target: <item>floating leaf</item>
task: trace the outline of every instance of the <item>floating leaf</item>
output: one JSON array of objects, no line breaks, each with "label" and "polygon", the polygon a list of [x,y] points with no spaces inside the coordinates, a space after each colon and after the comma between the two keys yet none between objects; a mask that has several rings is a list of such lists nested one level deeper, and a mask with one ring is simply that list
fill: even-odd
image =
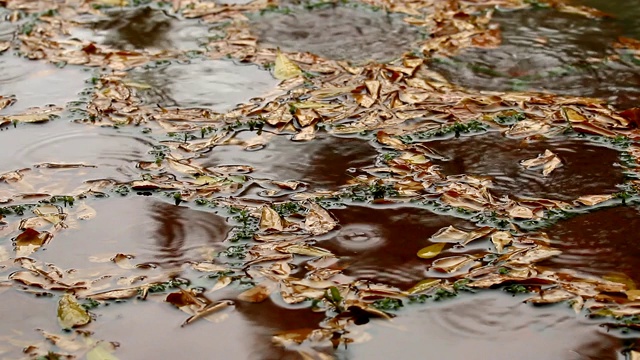
[{"label": "floating leaf", "polygon": [[513,240],[513,236],[508,232],[504,231],[500,231],[493,234],[492,233],[491,240],[492,242],[496,248],[497,252],[501,253],[505,246],[507,246],[511,244]]},{"label": "floating leaf", "polygon": [[407,293],[411,295],[414,294],[420,293],[428,290],[438,285],[443,281],[439,279],[427,279],[421,281],[408,290],[407,289]]},{"label": "floating leaf", "polygon": [[635,283],[634,280],[627,275],[623,273],[610,273],[603,276],[601,277],[605,280],[617,283],[626,285],[627,290],[636,290],[637,288]]},{"label": "floating leaf", "polygon": [[427,259],[432,258],[440,254],[440,253],[443,249],[445,247],[445,243],[437,243],[432,245],[431,245],[424,248],[418,251],[417,256],[421,258]]},{"label": "floating leaf", "polygon": [[58,308],[57,312],[58,320],[61,326],[66,329],[82,326],[88,324],[91,320],[91,318],[87,311],[78,303],[73,295],[69,294],[63,294],[58,303]]},{"label": "floating leaf", "polygon": [[290,60],[278,49],[276,55],[275,65],[274,70],[274,77],[279,80],[286,80],[298,76],[302,74],[302,72],[298,66]]},{"label": "floating leaf", "polygon": [[329,213],[319,205],[315,203],[311,203],[309,207],[310,210],[305,220],[304,225],[309,232],[314,235],[321,235],[326,233],[333,229],[337,226],[337,223]]},{"label": "floating leaf", "polygon": [[238,295],[239,300],[248,302],[257,303],[262,302],[267,299],[273,290],[273,286],[269,286],[264,284],[259,284],[254,287]]},{"label": "floating leaf", "polygon": [[294,244],[281,248],[277,248],[278,251],[294,254],[317,257],[328,256],[333,256],[333,253],[327,250],[317,247],[307,245],[299,244]]},{"label": "floating leaf", "polygon": [[448,273],[455,272],[474,260],[471,256],[452,256],[449,257],[438,259],[433,262],[431,268],[435,270]]},{"label": "floating leaf", "polygon": [[266,205],[262,207],[260,223],[260,230],[265,231],[269,230],[282,231],[283,229],[283,222],[278,213],[273,209],[269,206]]},{"label": "floating leaf", "polygon": [[14,242],[16,247],[17,256],[27,256],[35,251],[48,242],[53,236],[53,235],[47,232],[39,232],[31,228],[26,228],[22,233],[17,236]]},{"label": "floating leaf", "polygon": [[528,169],[539,166],[543,165],[543,176],[546,176],[563,164],[556,154],[547,149],[544,153],[538,156],[537,158],[521,161],[521,165]]}]

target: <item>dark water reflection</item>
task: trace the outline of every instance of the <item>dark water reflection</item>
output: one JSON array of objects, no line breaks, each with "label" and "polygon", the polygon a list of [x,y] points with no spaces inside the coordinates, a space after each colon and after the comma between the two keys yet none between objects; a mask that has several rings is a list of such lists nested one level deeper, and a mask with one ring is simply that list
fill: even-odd
[{"label": "dark water reflection", "polygon": [[[579,139],[553,138],[542,140],[530,140],[505,138],[495,132],[467,137],[453,138],[441,141],[432,141],[425,144],[448,158],[448,161],[437,161],[445,175],[465,174],[491,178],[493,184],[492,188],[496,194],[529,197],[539,197],[569,201],[583,195],[600,194],[607,194],[619,191],[616,185],[623,183],[624,179],[623,168],[618,165],[619,159],[618,151]],[[544,153],[546,149],[552,150],[562,161],[562,166],[545,177],[540,170],[526,169],[520,165],[520,161],[535,158],[540,154]]]},{"label": "dark water reflection", "polygon": [[227,246],[222,244],[230,228],[225,219],[212,213],[193,210],[186,207],[178,206],[142,196],[131,195],[114,201],[97,201],[91,204],[97,216],[89,222],[81,222],[79,229],[69,229],[55,238],[46,251],[39,253],[39,258],[63,268],[76,268],[91,267],[87,262],[94,256],[110,258],[119,253],[135,256],[133,264],[152,263],[169,268],[178,267],[189,261],[203,261],[214,252],[223,250]]},{"label": "dark water reflection", "polygon": [[[349,173],[349,168],[357,168],[372,164],[377,154],[376,150],[366,142],[358,139],[334,137],[324,134],[310,142],[297,142],[291,141],[289,136],[269,134],[264,134],[268,139],[264,147],[252,151],[244,150],[245,145],[226,145],[215,148],[207,157],[204,164],[207,168],[222,165],[238,165],[242,164],[251,166],[255,170],[249,175],[255,178],[263,178],[282,181],[289,180],[296,180],[308,183],[315,187],[333,189],[338,186],[343,185],[354,176]],[[257,136],[255,132],[245,131],[237,134],[234,138],[240,142],[250,142]]]},{"label": "dark water reflection", "polygon": [[185,50],[197,49],[211,35],[207,26],[201,25],[195,20],[180,20],[161,10],[153,9],[149,7],[140,7],[133,9],[114,9],[106,11],[106,16],[101,17],[87,16],[79,18],[78,22],[84,25],[84,28],[73,28],[70,33],[74,37],[91,41],[122,50],[172,50],[176,49]]},{"label": "dark water reflection", "polygon": [[434,62],[433,66],[441,71],[455,83],[474,89],[506,91],[514,90],[539,91],[570,95],[602,98],[623,108],[634,106],[640,98],[640,90],[637,86],[640,81],[640,66],[628,60],[618,61],[602,61],[606,56],[614,54],[612,45],[624,31],[625,25],[606,19],[596,20],[577,15],[565,14],[552,10],[532,10],[497,13],[494,19],[502,27],[503,43],[498,49],[466,49],[453,58]]},{"label": "dark water reflection", "polygon": [[566,268],[578,270],[597,275],[605,275],[622,273],[632,278],[636,283],[640,285],[640,270],[637,265],[640,258],[640,210],[635,206],[622,206],[599,210],[559,222],[545,230],[552,240],[553,246],[563,250],[562,254],[549,260],[542,264],[557,268]]},{"label": "dark water reflection", "polygon": [[265,45],[276,46],[288,51],[306,51],[332,59],[365,62],[369,60],[388,61],[401,56],[404,52],[411,51],[414,44],[419,38],[418,31],[405,23],[398,16],[386,14],[382,11],[374,12],[364,8],[353,8],[345,6],[335,6],[328,8],[311,10],[299,9],[293,10],[291,14],[269,13],[253,18],[252,25],[253,30]]},{"label": "dark water reflection", "polygon": [[[332,211],[341,225],[334,236],[327,240],[322,241],[319,245],[337,254],[348,264],[344,273],[353,277],[397,286],[405,290],[433,274],[428,274],[430,261],[416,257],[417,251],[431,244],[428,239],[440,229],[452,225],[460,229],[472,230],[474,226],[470,222],[449,216],[437,215],[426,210],[411,208],[379,208],[350,206],[344,209],[337,209]],[[461,252],[448,246],[446,251]]]},{"label": "dark water reflection", "polygon": [[157,104],[164,107],[199,107],[210,108],[216,111],[227,111],[237,104],[246,102],[253,98],[262,97],[274,92],[278,83],[269,72],[265,71],[254,65],[238,65],[231,61],[193,59],[188,62],[176,62],[131,70],[130,75],[133,80],[149,87],[138,90],[138,94],[145,103],[153,105]]}]

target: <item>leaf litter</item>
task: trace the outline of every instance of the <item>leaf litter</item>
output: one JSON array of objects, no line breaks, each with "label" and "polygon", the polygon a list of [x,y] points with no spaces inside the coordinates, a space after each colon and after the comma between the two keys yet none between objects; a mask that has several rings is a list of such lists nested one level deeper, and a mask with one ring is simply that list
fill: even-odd
[{"label": "leaf litter", "polygon": [[[138,298],[162,298],[187,314],[183,327],[199,319],[224,321],[219,315],[239,302],[260,303],[276,297],[289,304],[304,304],[326,314],[326,320],[315,329],[274,334],[274,342],[309,357],[327,355],[313,348],[324,341],[345,345],[354,341],[348,336],[350,326],[374,319],[392,319],[392,314],[374,307],[375,298],[411,299],[423,295],[437,298],[468,289],[522,286],[532,304],[569,302],[576,311],[618,319],[636,313],[637,290],[632,282],[575,273],[569,269],[547,269],[536,264],[561,253],[549,244],[547,234],[530,228],[546,221],[553,212],[592,208],[624,196],[635,197],[637,180],[628,180],[626,195],[586,194],[571,204],[551,199],[525,199],[514,195],[496,198],[485,179],[468,175],[444,176],[433,162],[440,155],[429,147],[428,141],[492,131],[529,141],[572,133],[578,136],[597,136],[613,144],[624,143],[626,152],[639,162],[640,150],[636,145],[638,117],[633,108],[621,112],[596,99],[533,93],[479,93],[453,85],[425,65],[425,58],[435,55],[450,56],[466,47],[499,47],[501,32],[490,24],[493,10],[498,8],[518,10],[533,6],[529,1],[494,1],[489,4],[419,1],[401,3],[382,0],[362,1],[406,16],[404,21],[431,34],[414,53],[406,52],[390,63],[352,64],[302,52],[287,52],[261,46],[248,25],[246,13],[277,9],[281,5],[258,1],[243,5],[226,5],[197,0],[175,1],[170,11],[185,18],[198,18],[211,25],[227,22],[222,38],[213,38],[195,54],[176,51],[124,50],[68,37],[68,28],[82,26],[74,20],[81,14],[100,14],[109,7],[132,5],[105,1],[34,2],[14,0],[5,2],[8,9],[33,16],[34,20],[13,42],[0,44],[0,52],[14,46],[28,59],[109,69],[91,79],[95,85],[84,116],[76,122],[104,127],[143,126],[158,134],[174,134],[170,140],[161,140],[153,158],[138,161],[139,179],[126,182],[103,179],[87,179],[87,186],[66,194],[25,193],[15,186],[26,185],[25,174],[44,168],[20,169],[0,175],[0,181],[11,186],[3,212],[7,237],[14,239],[15,256],[2,261],[3,273],[13,270],[6,280],[25,291],[43,291],[59,294],[58,318],[63,328],[90,327],[91,316],[80,301],[110,302]],[[239,243],[231,238],[219,256],[184,266],[219,277],[206,296],[168,274],[156,274],[141,281],[133,273],[149,266],[136,261],[135,255],[112,254],[112,266],[100,273],[86,269],[63,270],[37,260],[38,249],[63,236],[74,219],[90,220],[96,215],[89,204],[107,193],[126,194],[132,191],[198,205],[206,209],[226,209],[237,224]],[[336,263],[342,256],[322,247],[322,238],[341,226],[331,212],[332,203],[347,206],[355,201],[377,205],[417,203],[438,212],[449,212],[474,220],[478,228],[467,230],[448,226],[433,234],[425,234],[425,247],[415,255],[443,278],[424,279],[407,290],[347,277]],[[316,190],[284,179],[255,180],[249,166],[206,166],[202,154],[234,143],[238,131],[256,131],[256,138],[243,144],[248,150],[267,145],[271,136],[286,134],[296,141],[311,141],[321,132],[339,136],[364,134],[380,148],[381,158],[375,164],[357,170],[357,176],[339,188]],[[201,108],[165,108],[145,104],[137,94],[148,86],[131,81],[126,70],[158,62],[174,60],[186,61],[190,56],[227,57],[273,69],[274,78],[282,81],[274,98],[242,103],[224,114]],[[0,124],[46,122],[64,110],[53,106],[0,117]],[[83,339],[84,345],[60,346],[70,353],[86,353],[86,358],[115,358],[113,343]],[[549,149],[535,159],[523,159],[520,165],[549,177],[563,162]],[[289,192],[290,201],[244,200],[241,193],[252,185],[272,193]],[[602,17],[596,10],[549,1],[556,10],[591,17]],[[636,40],[620,39],[614,48],[637,49]],[[215,294],[235,288],[235,297],[210,301]],[[475,249],[464,255],[448,253],[449,246]],[[306,266],[306,275],[292,275],[292,267]],[[252,286],[239,292],[238,284],[249,279]],[[64,340],[58,335],[44,336],[58,345]],[[51,200],[64,198],[65,208],[52,204]],[[41,344],[30,349],[35,355],[47,347]],[[75,334],[68,344],[77,343],[84,335]],[[479,250],[472,245],[485,241],[487,246]],[[12,99],[0,103],[10,109]],[[103,279],[120,275],[118,282]],[[521,114],[515,122],[503,120]]]}]

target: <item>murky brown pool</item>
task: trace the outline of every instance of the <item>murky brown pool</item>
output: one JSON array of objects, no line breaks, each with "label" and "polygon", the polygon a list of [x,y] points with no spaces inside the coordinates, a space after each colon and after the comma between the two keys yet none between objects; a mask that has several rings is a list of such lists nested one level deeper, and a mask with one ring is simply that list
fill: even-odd
[{"label": "murky brown pool", "polygon": [[[629,39],[621,49],[618,37],[640,37],[640,5],[623,1],[574,0],[571,4],[594,6],[614,17],[595,17],[576,8],[510,1],[487,4],[419,1],[306,2],[197,1],[181,2],[139,1],[130,6],[110,6],[110,1],[63,2],[0,0],[0,269],[0,358],[50,359],[59,358],[123,359],[161,358],[288,359],[484,358],[491,359],[636,359],[639,355],[640,262],[637,158],[640,120],[640,46]],[[455,129],[420,142],[402,143],[403,136],[415,129]],[[493,120],[509,108],[529,115],[506,125]],[[500,46],[482,46],[497,27],[503,32]],[[473,120],[489,130],[476,134],[466,130]],[[420,51],[427,41],[448,49]],[[514,137],[503,134],[523,129],[527,135]]]}]

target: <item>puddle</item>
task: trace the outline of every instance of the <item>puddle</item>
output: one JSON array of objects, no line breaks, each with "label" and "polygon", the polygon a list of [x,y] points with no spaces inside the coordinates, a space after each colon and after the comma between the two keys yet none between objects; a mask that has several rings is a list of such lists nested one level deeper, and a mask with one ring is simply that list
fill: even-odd
[{"label": "puddle", "polygon": [[[498,195],[510,195],[571,201],[582,195],[607,194],[619,191],[616,186],[624,181],[623,168],[617,164],[619,160],[619,151],[577,139],[557,138],[535,141],[506,138],[494,133],[488,133],[467,137],[454,138],[426,143],[428,147],[432,148],[449,159],[448,161],[435,161],[446,175],[464,174],[488,177],[492,180],[494,193]],[[526,169],[519,164],[520,161],[536,158],[540,154],[544,153],[547,148],[559,156],[563,165],[544,178],[541,170]]]},{"label": "puddle", "polygon": [[612,208],[597,210],[591,213],[579,215],[570,219],[561,221],[545,230],[550,236],[553,246],[563,251],[560,255],[544,262],[539,265],[557,268],[559,267],[578,270],[597,275],[606,275],[614,273],[624,273],[640,285],[640,271],[638,267],[640,256],[640,210],[635,207],[623,206]]},{"label": "puddle", "polygon": [[[138,179],[140,171],[136,168],[136,162],[151,157],[148,153],[152,148],[152,142],[125,129],[119,130],[94,127],[71,123],[63,118],[43,124],[20,124],[16,129],[10,127],[0,132],[0,142],[3,146],[5,159],[0,165],[0,173],[28,168],[32,169],[24,173],[25,177],[22,181],[9,185],[1,182],[0,190],[10,186],[20,193],[40,192],[61,195],[65,195],[84,185],[84,181],[108,178],[123,182]],[[85,166],[70,168],[59,168],[43,166],[35,167],[46,163],[59,164],[76,164]]]},{"label": "puddle", "polygon": [[[283,181],[288,180],[299,180],[318,188],[333,189],[344,184],[352,177],[348,169],[362,167],[374,163],[377,153],[375,149],[365,141],[357,139],[334,137],[327,135],[321,135],[317,138],[308,142],[296,142],[289,140],[290,136],[278,136],[270,134],[265,147],[258,150],[250,151],[244,150],[244,146],[238,145],[228,145],[217,147],[210,153],[204,163],[204,167],[212,167],[222,165],[248,165],[254,168],[254,172],[248,175],[258,179],[266,179]],[[240,141],[247,141],[256,136],[256,132],[244,131],[236,134],[236,139]]]},{"label": "puddle", "polygon": [[380,322],[370,325],[373,340],[338,351],[346,358],[361,359],[371,359],[429,357],[425,354],[437,354],[438,359],[463,360],[479,357],[497,360],[524,359],[534,360],[543,359],[573,360],[584,359],[619,359],[616,349],[621,347],[618,341],[600,332],[596,326],[586,326],[578,321],[576,315],[565,307],[535,307],[522,303],[523,299],[492,292],[477,294],[459,300],[447,301],[431,306],[417,306],[412,309],[404,309],[404,313],[387,324]]},{"label": "puddle", "polygon": [[188,62],[177,62],[144,69],[134,69],[129,73],[133,81],[149,86],[152,88],[139,90],[139,94],[143,101],[149,104],[158,104],[164,107],[204,107],[219,111],[229,110],[237,104],[246,102],[253,98],[266,96],[276,88],[278,81],[272,77],[270,73],[252,65],[238,65],[230,61],[194,59]]},{"label": "puddle", "polygon": [[81,91],[86,87],[85,80],[91,77],[89,73],[78,68],[66,67],[61,69],[51,64],[19,58],[7,53],[0,57],[0,95],[5,96],[14,95],[17,101],[10,107],[0,110],[0,114],[14,114],[19,113],[31,107],[42,106],[52,104],[64,107],[67,102],[77,99]]},{"label": "puddle", "polygon": [[307,51],[331,59],[364,62],[369,60],[388,61],[398,57],[405,52],[412,50],[412,46],[419,38],[418,31],[403,22],[400,17],[380,11],[375,12],[364,8],[354,8],[342,6],[311,10],[295,9],[289,14],[269,13],[256,17],[252,20],[252,28],[263,44],[280,48],[286,51]]},{"label": "puddle", "polygon": [[212,34],[207,27],[194,20],[180,20],[174,17],[167,15],[164,11],[153,9],[149,7],[142,7],[133,9],[115,9],[106,11],[106,16],[98,17],[92,15],[81,17],[75,20],[84,25],[84,28],[77,27],[69,30],[72,37],[109,46],[116,49],[127,50],[191,50],[198,49],[201,43],[205,43]]},{"label": "puddle", "polygon": [[[344,273],[355,278],[369,280],[375,283],[382,283],[400,287],[405,290],[422,280],[438,275],[446,277],[444,273],[429,273],[431,261],[417,257],[417,252],[431,243],[427,240],[439,230],[450,225],[469,230],[475,228],[470,222],[449,216],[437,215],[426,210],[411,208],[378,208],[350,206],[348,208],[332,210],[341,225],[335,236],[327,240],[321,241],[318,245],[331,251],[343,259],[347,265]],[[461,253],[464,249],[452,249],[448,245],[443,254]],[[465,250],[473,249],[473,244],[469,244]]]},{"label": "puddle", "polygon": [[501,13],[497,13],[494,19],[502,28],[503,44],[497,49],[467,49],[451,59],[442,59],[431,64],[454,83],[474,89],[505,91],[539,91],[570,95],[602,98],[621,107],[633,107],[640,98],[640,91],[637,86],[640,81],[640,68],[636,65],[620,62],[590,63],[589,58],[600,59],[612,53],[612,46],[621,32],[622,26],[606,20],[598,20],[546,10],[529,10]]},{"label": "puddle", "polygon": [[103,200],[90,203],[96,214],[95,218],[87,222],[78,222],[77,228],[70,228],[56,235],[46,249],[37,253],[38,260],[53,263],[62,268],[87,268],[96,267],[96,262],[89,260],[94,257],[109,259],[120,253],[136,256],[130,263],[135,264],[151,263],[170,268],[181,265],[189,261],[203,261],[212,252],[227,248],[222,243],[231,227],[227,224],[225,218],[211,213],[198,211],[182,206],[178,206],[152,198],[132,194],[127,197]]},{"label": "puddle", "polygon": [[620,32],[621,35],[634,38],[640,38],[640,8],[637,3],[626,0],[572,0],[571,3],[578,5],[583,5],[595,8],[613,16],[613,19],[607,20],[609,22],[615,25]]}]

